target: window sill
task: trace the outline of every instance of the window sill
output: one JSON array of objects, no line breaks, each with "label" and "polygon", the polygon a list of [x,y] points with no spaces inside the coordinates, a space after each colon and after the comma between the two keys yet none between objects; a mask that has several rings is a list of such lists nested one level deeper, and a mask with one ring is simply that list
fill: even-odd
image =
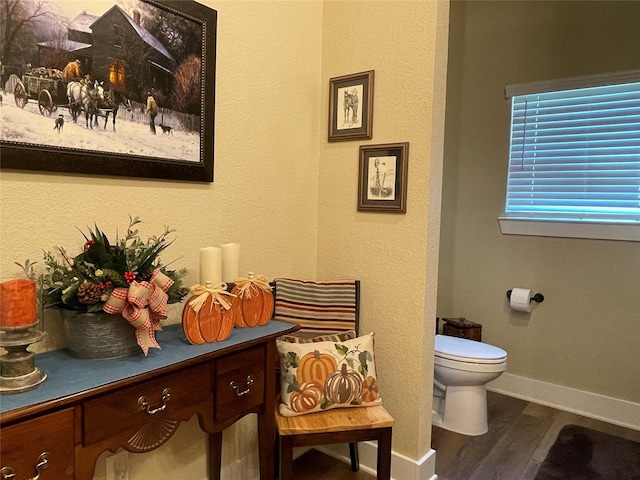
[{"label": "window sill", "polygon": [[543,236],[611,240],[640,242],[640,225],[622,224],[568,222],[518,218],[498,217],[502,234],[511,235]]}]

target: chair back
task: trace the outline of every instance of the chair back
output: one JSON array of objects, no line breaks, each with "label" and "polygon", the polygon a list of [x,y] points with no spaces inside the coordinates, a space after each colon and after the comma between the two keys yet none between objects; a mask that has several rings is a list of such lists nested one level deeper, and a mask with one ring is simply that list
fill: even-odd
[{"label": "chair back", "polygon": [[275,280],[275,296],[274,319],[299,325],[301,329],[294,334],[302,338],[307,338],[331,335],[352,331],[358,334],[359,314],[359,290],[360,284],[359,280],[325,281],[321,282],[315,281],[282,278]]}]

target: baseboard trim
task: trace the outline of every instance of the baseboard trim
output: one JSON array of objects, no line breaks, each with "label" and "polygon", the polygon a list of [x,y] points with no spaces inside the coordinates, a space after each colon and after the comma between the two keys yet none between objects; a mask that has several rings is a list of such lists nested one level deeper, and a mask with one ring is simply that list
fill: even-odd
[{"label": "baseboard trim", "polygon": [[640,404],[605,396],[560,385],[545,382],[507,373],[504,373],[499,377],[486,385],[488,390],[574,413],[628,428],[640,431]]},{"label": "baseboard trim", "polygon": [[[393,480],[436,480],[435,467],[436,454],[435,450],[431,449],[421,459],[417,460],[412,459],[396,452],[392,452],[392,460],[391,467]],[[377,452],[377,442],[359,442],[358,448],[361,470],[372,475],[376,476]],[[348,445],[341,445],[329,445],[314,447],[318,450],[337,459],[349,464],[350,460]]]}]

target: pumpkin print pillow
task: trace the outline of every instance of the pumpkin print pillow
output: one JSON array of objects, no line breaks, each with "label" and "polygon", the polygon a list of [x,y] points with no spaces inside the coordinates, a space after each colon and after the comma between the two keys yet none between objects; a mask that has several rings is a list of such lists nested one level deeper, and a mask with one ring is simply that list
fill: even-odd
[{"label": "pumpkin print pillow", "polygon": [[379,396],[374,357],[374,333],[341,342],[332,341],[309,343],[293,343],[280,340],[276,341],[280,360],[281,372],[281,403],[279,407],[280,414],[284,416],[295,416],[335,408],[378,405],[383,402]]}]

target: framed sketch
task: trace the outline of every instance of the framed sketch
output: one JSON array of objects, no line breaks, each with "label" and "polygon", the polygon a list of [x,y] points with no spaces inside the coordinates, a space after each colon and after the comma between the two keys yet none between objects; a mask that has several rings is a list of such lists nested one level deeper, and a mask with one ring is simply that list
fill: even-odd
[{"label": "framed sketch", "polygon": [[408,158],[409,142],[360,146],[359,155],[358,211],[364,211],[398,213],[406,213],[407,184],[408,172]]},{"label": "framed sketch", "polygon": [[372,138],[373,104],[374,78],[374,70],[333,78],[330,79],[329,112],[329,129],[328,138],[329,142]]},{"label": "framed sketch", "polygon": [[214,175],[214,136],[217,12],[195,1],[163,0],[96,0],[89,3],[65,0],[49,0],[45,2],[25,2],[23,8],[6,13],[17,17],[6,23],[16,29],[2,38],[3,63],[0,70],[4,99],[0,114],[0,168],[128,177],[146,177],[211,183]]}]

